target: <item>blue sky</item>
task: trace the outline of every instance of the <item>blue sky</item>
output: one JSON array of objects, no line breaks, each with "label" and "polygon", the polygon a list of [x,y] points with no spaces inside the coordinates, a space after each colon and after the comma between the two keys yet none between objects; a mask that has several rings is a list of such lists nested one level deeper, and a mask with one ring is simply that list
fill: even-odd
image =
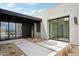
[{"label": "blue sky", "polygon": [[23,13],[24,14],[33,16],[34,14],[42,12],[50,8],[53,8],[57,6],[59,4],[51,3],[0,3],[0,8],[5,9],[12,11],[18,12],[19,13]]}]

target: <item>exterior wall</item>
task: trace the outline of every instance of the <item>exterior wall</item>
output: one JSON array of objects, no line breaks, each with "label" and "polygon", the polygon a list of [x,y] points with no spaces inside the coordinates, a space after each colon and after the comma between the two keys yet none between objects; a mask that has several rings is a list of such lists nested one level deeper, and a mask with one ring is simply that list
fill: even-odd
[{"label": "exterior wall", "polygon": [[[79,19],[78,21],[78,46],[79,44]],[[79,18],[79,3],[78,5],[78,20]]]},{"label": "exterior wall", "polygon": [[50,19],[59,18],[60,17],[69,15],[70,18],[69,23],[69,41],[70,39],[69,43],[77,45],[78,43],[78,24],[77,26],[74,22],[74,18],[75,16],[78,17],[78,4],[72,3],[65,3],[67,4],[64,3],[62,4],[61,4],[54,8],[52,8],[44,12],[37,14],[36,17],[42,18],[41,27],[41,38],[49,39],[49,27],[48,20]]}]

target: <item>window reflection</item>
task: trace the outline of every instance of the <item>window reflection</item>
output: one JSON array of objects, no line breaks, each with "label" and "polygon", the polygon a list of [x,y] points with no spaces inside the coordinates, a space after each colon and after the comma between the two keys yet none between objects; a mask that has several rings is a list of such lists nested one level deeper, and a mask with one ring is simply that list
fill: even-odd
[{"label": "window reflection", "polygon": [[22,37],[22,24],[20,23],[16,23],[16,37]]},{"label": "window reflection", "polygon": [[69,17],[62,17],[64,18],[59,18],[50,20],[49,23],[49,38],[52,39],[56,40],[67,41],[68,43],[69,39]]},{"label": "window reflection", "polygon": [[15,38],[15,23],[9,23],[9,38]]},{"label": "window reflection", "polygon": [[12,39],[17,38],[21,38],[22,36],[22,24],[21,23],[17,23],[5,22],[0,22],[1,26],[0,24],[0,40]]},{"label": "window reflection", "polygon": [[1,35],[1,40],[8,39],[8,23],[6,22],[1,22],[1,27],[0,31]]}]

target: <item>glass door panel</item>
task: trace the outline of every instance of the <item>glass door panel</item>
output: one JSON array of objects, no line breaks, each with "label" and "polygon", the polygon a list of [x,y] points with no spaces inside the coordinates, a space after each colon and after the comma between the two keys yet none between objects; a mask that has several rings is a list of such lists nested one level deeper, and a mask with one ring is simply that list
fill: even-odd
[{"label": "glass door panel", "polygon": [[58,40],[67,41],[68,41],[69,35],[69,19],[67,18],[60,18],[62,19],[58,19]]},{"label": "glass door panel", "polygon": [[63,18],[59,18],[54,20],[50,20],[49,23],[49,38],[52,39],[64,41],[69,41],[69,17],[65,17]]},{"label": "glass door panel", "polygon": [[15,28],[15,23],[9,23],[9,39],[15,38],[15,33],[16,35]]},{"label": "glass door panel", "polygon": [[22,37],[22,24],[20,23],[16,23],[16,37],[18,38]]},{"label": "glass door panel", "polygon": [[8,39],[8,22],[1,22],[0,32],[1,38],[1,40],[5,40]]},{"label": "glass door panel", "polygon": [[63,36],[63,17],[62,19],[58,19],[58,38],[62,38]]},{"label": "glass door panel", "polygon": [[50,23],[50,27],[49,25],[50,29],[49,31],[50,33],[50,38],[53,39],[57,40],[57,20],[51,20]]},{"label": "glass door panel", "polygon": [[64,41],[69,41],[69,18],[64,18],[63,25],[63,36],[64,40],[63,38]]}]

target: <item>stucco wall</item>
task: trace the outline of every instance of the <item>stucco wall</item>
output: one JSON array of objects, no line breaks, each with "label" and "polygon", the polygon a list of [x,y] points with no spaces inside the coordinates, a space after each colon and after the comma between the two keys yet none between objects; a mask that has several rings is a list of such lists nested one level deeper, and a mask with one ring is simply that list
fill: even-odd
[{"label": "stucco wall", "polygon": [[70,16],[69,25],[69,35],[70,43],[77,45],[78,43],[78,24],[77,26],[74,22],[74,18],[75,16],[78,17],[78,4],[72,3],[66,3],[68,4],[62,3],[64,4],[59,4],[57,7],[53,8],[50,9],[41,13],[37,14],[36,13],[36,17],[42,18],[41,27],[41,37],[47,39],[49,39],[49,27],[48,20],[51,19],[57,18],[60,17],[69,15]]},{"label": "stucco wall", "polygon": [[79,44],[79,3],[78,5],[78,46]]}]

